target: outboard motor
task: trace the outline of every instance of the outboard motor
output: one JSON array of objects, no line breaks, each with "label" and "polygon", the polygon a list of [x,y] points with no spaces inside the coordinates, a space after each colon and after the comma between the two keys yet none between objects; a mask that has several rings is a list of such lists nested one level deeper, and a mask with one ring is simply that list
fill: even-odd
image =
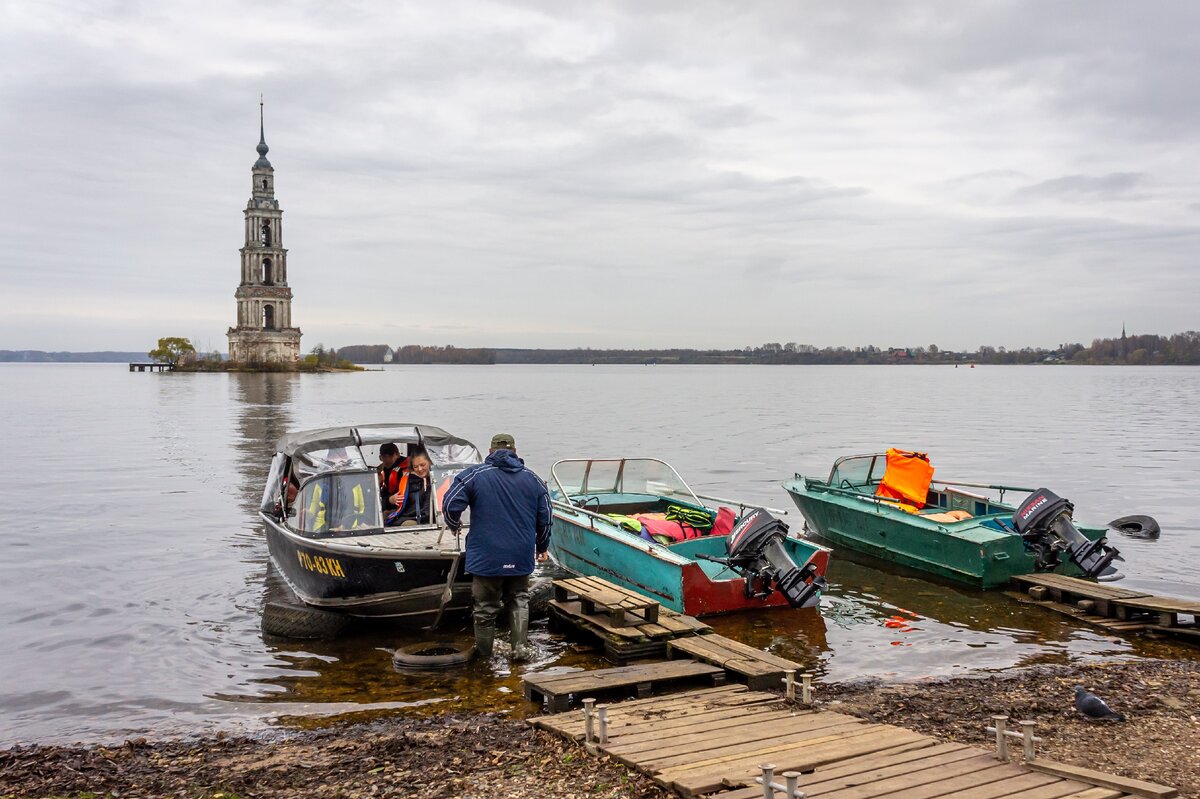
[{"label": "outboard motor", "polygon": [[789,527],[763,509],[755,509],[748,512],[731,531],[727,540],[728,558],[706,558],[726,565],[745,576],[746,597],[767,597],[775,590],[782,592],[792,607],[812,606],[817,600],[817,592],[826,585],[824,578],[818,575],[815,566],[807,564],[802,568],[797,566],[783,544]]},{"label": "outboard motor", "polygon": [[1040,571],[1053,569],[1061,562],[1060,553],[1065,552],[1088,578],[1103,580],[1120,579],[1121,575],[1110,565],[1114,559],[1121,559],[1118,550],[1107,545],[1107,539],[1103,537],[1095,541],[1088,540],[1072,523],[1073,503],[1044,488],[1032,493],[1021,505],[1014,516],[1014,524],[1026,544],[1036,555],[1035,568]]}]

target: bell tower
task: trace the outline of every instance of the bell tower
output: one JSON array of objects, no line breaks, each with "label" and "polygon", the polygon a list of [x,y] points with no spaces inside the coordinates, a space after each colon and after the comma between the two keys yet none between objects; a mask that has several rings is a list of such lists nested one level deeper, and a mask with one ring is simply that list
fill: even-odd
[{"label": "bell tower", "polygon": [[241,280],[236,292],[237,325],[228,329],[229,358],[232,362],[255,364],[274,362],[294,362],[299,360],[301,331],[293,326],[291,308],[292,293],[287,280],[286,250],[282,245],[282,213],[274,193],[274,170],[267,157],[269,149],[265,141],[263,118],[263,104],[260,97],[260,141],[256,147],[259,157],[252,167],[251,195],[244,212],[244,245],[241,249]]}]

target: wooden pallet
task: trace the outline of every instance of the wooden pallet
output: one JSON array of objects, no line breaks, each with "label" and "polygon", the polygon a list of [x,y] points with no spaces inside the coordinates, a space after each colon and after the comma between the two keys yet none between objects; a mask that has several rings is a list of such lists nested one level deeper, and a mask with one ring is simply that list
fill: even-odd
[{"label": "wooden pallet", "polygon": [[1020,590],[1025,591],[1032,587],[1039,586],[1046,589],[1054,601],[1071,604],[1080,599],[1088,599],[1094,603],[1095,614],[1101,616],[1115,616],[1111,604],[1113,600],[1130,599],[1150,596],[1144,592],[1120,588],[1114,586],[1052,573],[1039,573],[1014,576],[1012,580]]},{"label": "wooden pallet", "polygon": [[549,604],[552,631],[560,632],[574,629],[598,639],[603,645],[606,658],[618,664],[644,658],[665,658],[667,642],[673,638],[711,633],[711,627],[693,618],[662,607],[655,622],[640,621],[634,616],[626,617],[625,625],[615,625],[608,614],[587,614],[579,600],[552,600]]},{"label": "wooden pallet", "polygon": [[1151,626],[1145,622],[1125,621],[1115,618],[1091,614],[1073,605],[1049,600],[1035,600],[1026,594],[1019,593],[1014,591],[1005,591],[1005,595],[1025,604],[1036,605],[1113,633],[1143,632]]},{"label": "wooden pallet", "polygon": [[[1136,591],[1055,574],[1032,574],[1013,577],[1013,582],[1022,592],[1005,592],[1020,601],[1038,605],[1114,633],[1141,632],[1172,637],[1189,643],[1200,644],[1200,602],[1168,597],[1160,597]],[[1039,586],[1052,599],[1036,599],[1026,594]],[[1181,622],[1180,616],[1191,616],[1191,622]]]},{"label": "wooden pallet", "polygon": [[786,671],[801,671],[801,665],[720,635],[713,634],[699,637],[671,640],[667,646],[668,657],[677,657],[682,654],[698,660],[719,666],[743,678],[752,690],[778,690]]},{"label": "wooden pallet", "polygon": [[[1117,617],[1123,619],[1131,619],[1137,616],[1155,616],[1159,627],[1196,627],[1200,616],[1200,602],[1167,597],[1146,596],[1138,598],[1123,598],[1112,601]],[[1179,615],[1188,615],[1192,617],[1192,623],[1181,626]]]},{"label": "wooden pallet", "polygon": [[660,606],[658,602],[643,595],[597,577],[580,577],[555,580],[553,586],[555,600],[562,601],[577,598],[585,615],[597,615],[597,609],[608,614],[614,627],[625,626],[627,612],[640,617],[639,621],[654,623],[658,622]]},{"label": "wooden pallet", "polygon": [[589,671],[581,671],[547,675],[539,674],[529,675],[524,678],[524,693],[527,700],[541,704],[544,699],[552,714],[568,710],[571,696],[590,696],[622,690],[633,689],[639,697],[649,696],[654,687],[682,681],[704,680],[713,685],[724,684],[725,672],[721,668],[690,661],[668,661],[663,662]]},{"label": "wooden pallet", "polygon": [[[765,763],[773,763],[777,783],[784,772],[800,772],[798,787],[810,797],[825,799],[866,799],[873,797],[984,799],[1117,799],[1131,795],[1168,799],[1178,795],[1173,788],[1041,760],[1025,765],[999,762],[991,752],[957,743],[945,743],[898,727],[869,723],[848,715],[821,711],[798,711],[770,694],[748,691],[740,686],[722,687],[612,705],[609,710],[608,740],[597,749],[635,768],[683,796],[713,799],[757,799],[764,795],[763,787],[754,783]],[[536,725],[577,741],[585,733],[582,713],[531,720]]]}]

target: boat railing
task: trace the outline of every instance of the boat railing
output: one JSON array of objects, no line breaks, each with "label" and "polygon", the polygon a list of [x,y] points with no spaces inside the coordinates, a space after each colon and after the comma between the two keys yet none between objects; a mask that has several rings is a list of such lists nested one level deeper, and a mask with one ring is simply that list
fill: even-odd
[{"label": "boat railing", "polygon": [[570,501],[564,501],[556,499],[551,499],[551,505],[573,514],[581,514],[587,517],[591,520],[599,519],[610,524],[615,523],[611,517],[587,509]]},{"label": "boat railing", "polygon": [[971,487],[999,491],[999,501],[1004,502],[1004,492],[1031,493],[1037,490],[1032,488],[986,484],[970,482],[937,480],[931,480],[931,484],[938,485],[960,487]]},{"label": "boat railing", "polygon": [[[788,510],[769,507],[758,503],[754,503],[702,494],[693,492],[692,495],[698,499],[728,505],[735,505],[739,507],[739,518],[746,508],[760,508],[774,515],[788,515]],[[668,491],[669,494],[674,495],[678,492]]]}]

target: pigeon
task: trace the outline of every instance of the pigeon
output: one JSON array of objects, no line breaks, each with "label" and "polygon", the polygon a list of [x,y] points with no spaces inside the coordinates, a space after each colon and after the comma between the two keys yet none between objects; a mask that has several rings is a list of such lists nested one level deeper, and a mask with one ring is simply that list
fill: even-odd
[{"label": "pigeon", "polygon": [[1125,721],[1125,715],[1114,711],[1099,697],[1095,694],[1087,691],[1081,686],[1076,686],[1074,704],[1076,709],[1088,718],[1121,721]]}]

